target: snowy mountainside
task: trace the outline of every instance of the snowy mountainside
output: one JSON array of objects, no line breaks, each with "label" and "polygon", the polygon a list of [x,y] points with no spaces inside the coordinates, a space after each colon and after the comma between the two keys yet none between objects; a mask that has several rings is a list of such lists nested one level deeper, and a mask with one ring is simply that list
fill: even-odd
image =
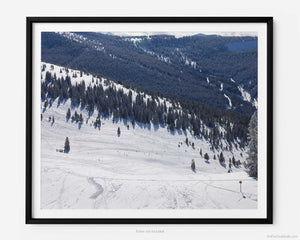
[{"label": "snowy mountainside", "polygon": [[[256,53],[255,49],[247,51],[233,52],[226,48],[226,43],[253,39],[248,37],[224,37],[208,36],[204,37],[194,36],[177,39],[173,37],[165,35],[122,37],[92,32],[42,32],[42,61],[49,62],[66,67],[79,69],[83,71],[100,74],[112,79],[134,84],[158,93],[180,97],[221,109],[228,109],[228,100],[224,96],[224,92],[231,100],[232,106],[229,111],[241,114],[246,118],[250,117],[255,110],[252,104],[242,99],[241,94],[237,87],[241,85],[252,97],[256,97]],[[208,76],[211,84],[205,84]],[[222,82],[224,86],[220,92],[219,87]],[[236,84],[228,79],[235,78]]]},{"label": "snowy mountainside", "polygon": [[[45,107],[43,101],[41,108],[41,209],[63,209],[67,208],[80,209],[100,208],[105,209],[150,209],[195,208],[205,209],[224,208],[236,209],[257,207],[257,181],[249,177],[245,171],[243,164],[232,166],[232,170],[229,174],[229,158],[235,157],[236,161],[244,162],[247,157],[246,149],[233,147],[232,150],[211,149],[211,144],[208,139],[196,137],[189,131],[171,131],[164,125],[145,124],[137,122],[133,125],[130,120],[120,119],[115,119],[111,116],[102,116],[100,128],[93,126],[99,115],[95,110],[92,114],[80,105],[73,106],[70,99],[61,101],[57,98]],[[75,70],[69,69],[46,63],[42,63],[41,81],[45,81],[47,71],[55,74],[57,78],[70,76],[72,86],[84,80],[86,88],[90,85],[101,84],[104,89],[112,85],[128,93],[130,89],[101,77],[97,77]],[[66,117],[69,107],[72,115],[76,112],[82,115],[84,121],[78,122]],[[70,153],[61,152],[66,136],[70,141]],[[218,159],[222,151],[226,162],[221,164]],[[243,193],[239,191],[239,180],[243,180]],[[193,158],[196,166],[195,173],[191,169],[191,162]],[[172,103],[165,99],[157,98],[161,101],[165,101],[170,108]],[[210,158],[207,162],[204,158],[206,152]],[[223,139],[222,144],[226,147],[227,142]],[[220,131],[225,132],[223,128],[219,125]],[[120,136],[116,133],[120,127]],[[131,95],[138,95],[133,90]],[[145,93],[145,101],[149,96]]]}]

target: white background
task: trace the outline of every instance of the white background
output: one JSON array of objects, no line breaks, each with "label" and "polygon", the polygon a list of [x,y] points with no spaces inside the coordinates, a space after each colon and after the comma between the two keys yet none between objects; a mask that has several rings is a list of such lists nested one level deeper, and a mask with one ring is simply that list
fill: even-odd
[{"label": "white background", "polygon": [[[116,1],[100,1],[80,0],[64,1],[60,0],[42,1],[1,1],[0,6],[1,29],[0,40],[0,72],[0,99],[1,107],[0,128],[1,140],[0,175],[0,239],[74,239],[181,239],[187,237],[197,239],[270,239],[275,238],[286,239],[293,236],[300,238],[299,220],[300,212],[300,192],[298,175],[300,166],[298,137],[300,133],[299,124],[299,97],[300,81],[298,71],[299,67],[300,41],[300,6],[297,0],[273,1],[252,0],[248,1],[232,0],[186,1],[167,1],[155,0],[144,2],[136,0]],[[274,24],[274,225],[219,225],[168,226],[164,225],[150,226],[139,226],[61,225],[25,225],[25,104],[26,16],[274,16]],[[164,233],[156,233],[151,231],[158,230]]]}]

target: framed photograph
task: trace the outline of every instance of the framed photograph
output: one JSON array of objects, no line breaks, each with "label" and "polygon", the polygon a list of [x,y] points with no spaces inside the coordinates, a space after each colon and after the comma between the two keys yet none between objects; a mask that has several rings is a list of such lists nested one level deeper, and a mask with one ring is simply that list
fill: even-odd
[{"label": "framed photograph", "polygon": [[27,17],[27,83],[26,192],[26,223],[33,224],[272,224],[272,205],[272,146],[273,134],[272,103],[273,17]]}]

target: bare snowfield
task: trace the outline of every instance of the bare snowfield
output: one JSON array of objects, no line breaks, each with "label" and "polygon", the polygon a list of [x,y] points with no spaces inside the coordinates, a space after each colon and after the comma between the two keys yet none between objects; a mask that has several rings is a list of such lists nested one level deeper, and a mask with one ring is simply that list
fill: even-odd
[{"label": "bare snowfield", "polygon": [[[57,108],[57,101],[43,113],[41,125],[41,208],[46,209],[68,208],[77,209],[89,209],[93,208],[112,209],[160,209],[197,208],[204,209],[227,208],[234,209],[257,208],[257,181],[248,177],[243,167],[239,168],[234,167],[232,172],[228,173],[228,159],[234,155],[236,159],[244,160],[235,148],[232,153],[227,151],[223,152],[226,162],[222,167],[218,160],[213,160],[213,152],[209,150],[209,143],[204,140],[195,138],[188,132],[177,132],[171,133],[165,128],[136,124],[134,128],[131,123],[121,121],[113,123],[111,118],[101,119],[102,123],[100,130],[92,125],[92,121],[97,117],[95,112],[86,125],[88,115],[86,111],[82,111],[84,122],[80,127],[78,123],[66,120],[66,113],[71,104],[69,100]],[[71,149],[69,153],[56,152],[56,149],[63,149],[65,137],[69,137]],[[203,154],[207,152],[211,158],[208,163],[198,154],[201,147]],[[195,144],[195,149],[185,143],[186,136]],[[191,159],[195,159],[196,167],[196,172],[191,171]],[[242,194],[240,191],[239,180],[243,181]],[[55,116],[55,122],[49,121],[49,116]],[[80,109],[71,109],[72,114],[80,111]],[[121,130],[121,135],[117,135],[118,126]],[[215,150],[215,155],[221,153]],[[243,152],[244,159],[247,153]],[[127,124],[130,126],[128,131]]]}]

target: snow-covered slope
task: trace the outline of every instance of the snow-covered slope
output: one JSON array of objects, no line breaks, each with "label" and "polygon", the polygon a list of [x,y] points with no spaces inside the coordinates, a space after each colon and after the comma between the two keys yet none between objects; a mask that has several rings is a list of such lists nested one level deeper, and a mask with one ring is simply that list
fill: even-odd
[{"label": "snow-covered slope", "polygon": [[[189,132],[178,131],[170,132],[164,127],[137,123],[133,126],[128,120],[113,122],[111,118],[101,118],[101,128],[94,128],[93,123],[97,117],[96,113],[89,117],[86,109],[72,108],[70,100],[59,104],[56,99],[51,106],[40,110],[44,117],[41,121],[41,205],[42,209],[57,208],[75,208],[86,209],[93,208],[116,209],[128,209],[203,208],[257,208],[257,181],[248,177],[242,165],[238,167],[232,167],[232,172],[228,173],[228,159],[234,156],[236,160],[244,161],[248,155],[242,150],[233,148],[232,152],[224,150],[225,164],[220,165],[219,161],[213,159],[214,154],[218,160],[219,150],[211,151],[209,142],[192,136]],[[75,111],[82,114],[84,120],[82,124],[76,123],[66,119],[66,113],[69,107],[73,116]],[[96,84],[96,78],[83,74],[82,78],[79,71],[78,76],[72,79],[72,83],[83,80],[87,83]],[[50,64],[46,64],[46,69],[56,73],[58,77],[66,73],[56,66],[51,70]],[[66,136],[70,141],[70,153],[65,153],[58,151],[63,149]],[[201,148],[203,154],[208,153],[210,160],[206,161],[199,153]],[[195,173],[191,169],[191,159],[195,159],[196,169]],[[239,180],[243,180],[243,191],[241,194]],[[105,84],[103,79],[98,79],[98,84]],[[120,136],[116,135],[118,126],[121,131]],[[186,136],[191,144],[185,144]],[[48,120],[54,116],[55,122]],[[72,70],[69,69],[69,75],[72,76]],[[42,79],[46,75],[42,74]]]},{"label": "snow-covered slope", "polygon": [[253,101],[250,94],[250,93],[246,91],[243,87],[239,86],[238,87],[238,88],[241,93],[242,99],[245,101],[252,103],[253,106],[256,107],[256,110],[258,105],[257,103],[257,99],[253,98]]}]

